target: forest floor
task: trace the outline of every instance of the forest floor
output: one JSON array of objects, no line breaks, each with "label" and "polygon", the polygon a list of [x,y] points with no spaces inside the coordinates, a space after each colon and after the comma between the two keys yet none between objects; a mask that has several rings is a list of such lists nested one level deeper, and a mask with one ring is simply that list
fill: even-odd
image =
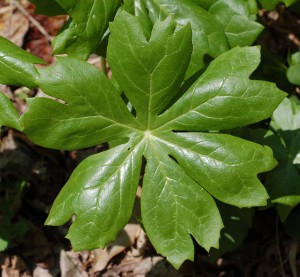
[{"label": "forest floor", "polygon": [[[106,277],[127,276],[146,277],[163,276],[197,276],[202,277],[229,276],[246,277],[275,276],[296,277],[300,269],[300,244],[286,235],[274,210],[270,209],[256,212],[251,230],[241,247],[214,260],[200,247],[195,244],[195,262],[186,261],[178,272],[155,251],[134,216],[116,241],[103,250],[86,251],[74,253],[68,240],[64,238],[68,229],[68,224],[61,227],[52,227],[44,226],[45,220],[55,198],[77,164],[90,154],[100,152],[106,145],[75,151],[60,151],[45,149],[33,144],[22,134],[14,130],[3,128],[1,132],[0,159],[0,248],[3,238],[10,242],[9,247],[0,254],[1,273],[3,277],[36,276],[46,277],[55,276],[70,277],[101,276]],[[51,46],[51,40],[66,20],[66,16],[48,17],[34,14],[34,7],[26,1],[10,1],[0,0],[0,34],[32,53],[42,58],[49,64],[54,62]],[[300,18],[281,5],[275,12],[260,11],[260,20],[267,28],[258,41],[271,51],[285,59],[290,51],[296,51],[300,46]],[[23,87],[1,86],[0,90],[10,97],[21,115],[27,109],[25,97],[43,96],[43,92],[37,89],[31,90]],[[100,66],[100,57],[94,56],[88,61],[96,66]],[[138,195],[134,214],[139,214]],[[295,87],[289,92],[296,94],[300,90]]]}]

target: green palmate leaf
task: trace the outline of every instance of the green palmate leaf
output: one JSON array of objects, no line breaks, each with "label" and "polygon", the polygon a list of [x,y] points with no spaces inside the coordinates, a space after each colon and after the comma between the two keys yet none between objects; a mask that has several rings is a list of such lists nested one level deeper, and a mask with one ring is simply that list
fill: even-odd
[{"label": "green palmate leaf", "polygon": [[81,0],[55,0],[70,16],[70,19],[58,36],[53,41],[54,54],[69,54],[70,56],[74,56],[81,59],[86,59],[99,48],[103,36],[107,29],[109,21],[112,20],[120,3],[120,0],[95,0],[91,1]]},{"label": "green palmate leaf", "polygon": [[207,10],[208,10],[210,6],[214,4],[217,1],[215,0],[190,0],[190,1],[195,3]]},{"label": "green palmate leaf", "polygon": [[[229,1],[221,0],[211,0],[207,1],[191,0],[180,1],[178,0],[143,0],[146,4],[150,12],[150,16],[155,19],[164,17],[170,14],[180,24],[185,24],[187,21],[191,23],[193,34],[193,45],[194,49],[187,77],[199,70],[204,66],[204,56],[208,55],[214,58],[218,56],[219,54],[228,50],[228,43],[230,47],[251,45],[263,30],[263,26],[255,22],[256,14],[253,14],[253,6],[243,0],[233,0]],[[207,9],[206,13],[203,9]]]},{"label": "green palmate leaf", "polygon": [[[188,25],[174,33],[175,23],[171,21],[170,17],[165,20],[154,25],[151,38],[147,40],[142,28],[141,24],[138,24],[138,17],[131,17],[132,25],[137,27],[128,30],[128,17],[124,16],[120,16],[118,21],[111,25],[112,34],[110,40],[110,46],[108,52],[108,57],[110,65],[116,79],[121,87],[126,91],[126,95],[137,111],[137,118],[146,128],[150,128],[157,116],[166,106],[170,101],[182,83],[184,76],[190,60],[190,54],[192,49],[191,38],[191,31]],[[161,72],[166,72],[169,74],[161,74]],[[139,79],[134,77],[139,75]]]},{"label": "green palmate leaf", "polygon": [[258,36],[263,30],[263,26],[255,21],[256,18],[255,15],[251,14],[250,6],[243,0],[216,0],[213,5],[211,5],[208,11],[213,14],[222,25],[225,33],[227,37],[230,47],[252,45]]},{"label": "green palmate leaf", "polygon": [[[121,136],[125,137],[132,132],[130,125],[137,128],[142,125],[131,115],[115,88],[101,71],[91,66],[85,62],[76,59],[57,57],[57,63],[52,67],[40,69],[36,82],[39,87],[49,95],[64,101],[64,103],[45,98],[40,98],[28,99],[29,112],[24,115],[22,120],[25,125],[25,131],[31,139],[39,144],[47,147],[65,149],[72,149],[83,148],[119,138]],[[46,124],[42,129],[35,127]],[[88,83],[81,81],[86,79]]]},{"label": "green palmate leaf", "polygon": [[0,92],[0,111],[1,109],[0,118],[0,129],[2,126],[6,126],[20,130],[22,129],[22,126],[19,120],[19,116],[17,111],[7,96],[6,96]]},{"label": "green palmate leaf", "polygon": [[[278,98],[279,92],[275,85],[267,82],[249,80],[250,74],[257,68],[260,58],[258,47],[244,48],[236,48],[225,53],[217,59],[212,62],[205,72],[173,106],[163,114],[157,118],[154,127],[163,130],[167,129],[176,130],[203,131],[228,129],[253,123],[265,118],[264,114],[271,114],[275,106],[279,104]],[[269,100],[270,105],[266,105],[262,99],[264,97]]]},{"label": "green palmate leaf", "polygon": [[[35,86],[35,79],[37,75],[37,71],[33,64],[38,63],[44,63],[44,61],[26,52],[15,45],[11,42],[0,36],[0,69],[1,75],[0,79],[2,84],[16,84],[14,85],[24,84],[31,88]],[[21,130],[22,128],[17,110],[14,107],[8,98],[4,94],[0,93],[0,126],[6,126]]]},{"label": "green palmate leaf", "polygon": [[[265,205],[268,196],[264,188],[256,177],[257,173],[268,171],[276,164],[272,157],[272,153],[271,149],[263,147],[251,142],[242,140],[232,136],[223,134],[191,133],[169,133],[163,134],[159,135],[162,138],[161,143],[178,162],[181,167],[195,180],[205,188],[208,192],[221,201],[241,207],[246,207],[258,205]],[[231,184],[230,186],[223,186],[224,183]]]},{"label": "green palmate leaf", "polygon": [[174,161],[168,156],[163,146],[155,140],[149,142],[146,154],[147,163],[142,194],[142,203],[141,201],[143,223],[148,235],[157,251],[167,256],[167,259],[171,261],[175,268],[179,268],[183,260],[188,259],[193,260],[193,243],[190,234],[192,234],[198,243],[204,247],[208,252],[211,247],[218,247],[218,242],[220,234],[220,230],[223,226],[217,207],[213,199],[203,188],[187,175],[185,171]]},{"label": "green palmate leaf", "polygon": [[235,133],[244,138],[253,140],[255,142],[267,145],[273,149],[275,158],[280,162],[272,171],[267,174],[265,183],[268,193],[273,200],[283,196],[287,196],[295,194],[300,194],[300,178],[299,173],[294,161],[299,151],[300,146],[299,143],[299,131],[288,131],[276,133],[262,129],[248,129],[243,131],[243,133]]},{"label": "green palmate leaf", "polygon": [[300,194],[300,180],[299,169],[300,145],[299,104],[296,97],[289,98],[285,98],[274,112],[272,118],[271,125],[274,131],[266,130],[257,130],[249,129],[241,136],[269,146],[273,149],[275,157],[279,163],[272,171],[267,174],[265,184],[272,203],[277,203],[277,209],[282,221],[285,221],[292,209],[297,205]]},{"label": "green palmate leaf", "polygon": [[130,143],[127,145],[123,145],[102,153],[94,155],[86,159],[78,166],[57,198],[47,220],[46,224],[55,225],[61,225],[68,221],[73,214],[77,217],[70,229],[67,237],[72,240],[75,251],[104,247],[110,241],[116,238],[117,234],[127,223],[130,217],[134,202],[140,174],[143,143]]},{"label": "green palmate leaf", "polygon": [[258,8],[258,4],[256,0],[246,0],[250,9],[252,15],[253,14],[258,14],[258,10],[259,10]]},{"label": "green palmate leaf", "polygon": [[62,14],[66,14],[66,11],[54,0],[30,0],[35,6],[35,13],[39,14],[43,14],[49,16],[59,15]]},{"label": "green palmate leaf", "polygon": [[249,3],[244,0],[213,0],[207,1],[191,0],[199,5],[215,16],[215,17],[221,24],[227,37],[230,47],[251,45],[256,39],[263,29],[262,25],[256,22],[255,23],[257,10],[253,5],[254,4]]},{"label": "green palmate leaf", "polygon": [[122,6],[123,9],[129,13],[137,16],[137,19],[141,21],[141,26],[145,35],[148,39],[150,38],[153,26],[153,24],[150,19],[145,5],[144,0],[125,0],[124,2],[124,6]]},{"label": "green palmate leaf", "polygon": [[185,25],[188,21],[191,25],[193,36],[193,50],[189,67],[186,76],[189,77],[200,69],[204,67],[205,63],[204,58],[207,55],[214,58],[229,49],[227,38],[220,23],[216,20],[214,16],[197,5],[190,0],[142,0],[145,2],[153,21],[159,18],[163,19],[170,15],[175,19],[178,24]]},{"label": "green palmate leaf", "polygon": [[[143,17],[137,10],[132,12],[138,16],[133,16],[123,11],[110,26],[111,34],[109,41],[108,58],[118,89],[96,68],[83,61],[61,56],[54,66],[37,70],[33,82],[54,99],[38,98],[29,100],[29,108],[21,120],[25,127],[25,132],[34,142],[46,147],[64,149],[75,149],[115,140],[122,144],[105,152],[89,157],[80,164],[56,200],[47,219],[47,224],[56,225],[64,224],[75,214],[75,219],[67,236],[77,250],[102,247],[115,237],[129,219],[139,178],[143,156],[146,163],[141,202],[143,224],[152,243],[177,268],[187,259],[193,259],[193,244],[191,234],[199,244],[208,250],[212,247],[217,247],[221,229],[223,225],[214,197],[238,207],[265,205],[268,196],[264,188],[257,179],[257,174],[271,169],[276,163],[269,148],[228,135],[210,131],[236,127],[259,121],[268,117],[284,97],[284,93],[268,82],[249,80],[249,76],[256,68],[260,60],[259,47],[235,48],[215,59],[200,78],[173,104],[175,96],[188,85],[181,86],[192,52],[192,31],[189,24],[178,27],[169,16],[164,20],[154,22],[151,32],[142,27]],[[123,101],[120,91],[124,92],[127,100]],[[128,110],[128,100],[133,109]]]}]

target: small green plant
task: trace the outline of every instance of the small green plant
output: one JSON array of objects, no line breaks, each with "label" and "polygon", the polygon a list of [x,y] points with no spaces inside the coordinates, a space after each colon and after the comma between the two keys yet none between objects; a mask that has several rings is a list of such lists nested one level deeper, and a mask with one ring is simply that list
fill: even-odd
[{"label": "small green plant", "polygon": [[300,51],[298,52],[297,52],[292,55],[291,55],[289,63],[290,63],[290,65],[287,71],[287,77],[288,79],[291,83],[299,86],[300,84],[300,79],[299,75],[300,67]]},{"label": "small green plant", "polygon": [[[211,247],[218,248],[220,235],[223,224],[215,199],[240,208],[266,205],[269,197],[265,188],[260,182],[257,175],[272,169],[276,164],[271,148],[227,134],[228,130],[258,122],[269,117],[286,95],[273,84],[249,79],[260,63],[260,47],[248,47],[262,30],[262,26],[256,22],[253,7],[247,1],[231,1],[243,8],[235,10],[225,1],[208,1],[201,7],[201,1],[159,1],[149,0],[126,1],[116,13],[121,1],[94,0],[92,4],[81,1],[34,1],[40,10],[47,4],[53,8],[48,12],[55,14],[64,11],[70,15],[70,20],[54,41],[54,51],[58,54],[67,53],[67,57],[56,57],[56,65],[39,68],[34,65],[44,62],[2,38],[0,40],[0,83],[22,85],[30,88],[39,87],[52,98],[38,98],[28,99],[28,110],[20,119],[11,103],[4,95],[0,94],[0,124],[21,130],[36,144],[49,148],[69,150],[84,148],[111,141],[115,147],[87,158],[77,167],[55,201],[46,222],[50,225],[61,225],[75,217],[67,235],[76,251],[102,247],[115,238],[130,218],[141,173],[143,157],[146,162],[142,185],[141,209],[143,226],[156,250],[163,255],[178,269],[185,259],[193,260],[194,250],[191,234],[198,243],[208,251]],[[83,60],[106,45],[108,33],[107,58],[114,78],[110,81],[105,74]],[[117,12],[116,17],[107,30],[108,23]],[[214,60],[207,66],[206,55]],[[236,26],[240,20],[246,24]]]},{"label": "small green plant", "polygon": [[285,98],[274,112],[268,129],[252,129],[248,128],[237,131],[236,133],[247,139],[266,145],[272,148],[278,164],[273,170],[266,174],[265,186],[270,197],[270,202],[277,204],[276,208],[282,221],[285,221],[292,209],[300,203],[300,174],[299,176],[300,150],[300,110],[299,101],[295,95],[289,98]]},{"label": "small green plant", "polygon": [[6,183],[1,180],[0,197],[0,251],[3,251],[10,247],[21,242],[25,234],[29,228],[29,224],[25,219],[20,217],[16,217],[16,212],[20,207],[20,203],[21,195],[26,183],[25,181],[19,181]]}]

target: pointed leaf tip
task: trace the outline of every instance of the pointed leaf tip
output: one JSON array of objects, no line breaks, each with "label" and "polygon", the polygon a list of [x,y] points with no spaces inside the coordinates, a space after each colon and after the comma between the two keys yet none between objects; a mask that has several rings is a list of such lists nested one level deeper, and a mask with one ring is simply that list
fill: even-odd
[{"label": "pointed leaf tip", "polygon": [[168,261],[176,268],[180,267],[184,260],[193,260],[194,256],[194,250],[193,243],[191,234],[201,246],[208,250],[212,247],[217,247],[220,235],[220,231],[223,227],[222,221],[219,212],[213,199],[202,187],[189,177],[179,165],[172,159],[168,156],[164,146],[154,141],[150,141],[148,147],[146,157],[147,161],[144,178],[141,204],[143,223],[150,240],[158,252],[167,257]]},{"label": "pointed leaf tip", "polygon": [[143,143],[138,140],[91,156],[87,158],[75,169],[67,183],[59,194],[54,203],[47,219],[46,224],[55,225],[61,225],[65,223],[75,214],[75,219],[72,224],[67,235],[76,251],[87,249],[103,248],[106,244],[115,239],[117,235],[126,224],[130,218],[134,203],[138,184],[141,167],[143,147]]},{"label": "pointed leaf tip", "polygon": [[284,98],[287,95],[272,83],[264,81],[249,80],[249,77],[257,67],[260,61],[260,52],[258,47],[236,47],[218,57],[209,65],[207,69],[178,101],[164,113],[156,119],[155,127],[167,130],[184,131],[196,131],[200,130],[204,131],[232,129],[261,121],[271,116],[274,110]]},{"label": "pointed leaf tip", "polygon": [[0,92],[0,111],[1,109],[0,118],[0,128],[3,126],[10,127],[20,131],[23,129],[22,125],[20,121],[19,115],[16,109],[13,105],[10,100],[7,96]]},{"label": "pointed leaf tip", "polygon": [[169,17],[163,21],[157,20],[154,24],[150,38],[146,38],[140,22],[137,17],[132,16],[125,12],[122,12],[111,25],[111,33],[108,50],[108,55],[109,63],[115,78],[119,84],[124,90],[125,94],[135,109],[137,114],[137,119],[143,124],[145,129],[151,129],[155,121],[157,116],[169,103],[179,89],[182,83],[190,60],[192,49],[191,30],[189,24],[177,30],[176,25],[174,21]]}]

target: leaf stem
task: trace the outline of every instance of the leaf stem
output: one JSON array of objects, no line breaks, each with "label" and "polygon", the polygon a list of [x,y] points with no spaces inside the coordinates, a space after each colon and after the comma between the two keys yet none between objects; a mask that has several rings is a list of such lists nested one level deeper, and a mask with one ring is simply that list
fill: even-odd
[{"label": "leaf stem", "polygon": [[283,262],[280,249],[279,242],[279,231],[278,224],[279,218],[277,214],[276,217],[276,247],[279,260],[280,267],[281,271],[283,277],[286,277],[284,269]]}]

